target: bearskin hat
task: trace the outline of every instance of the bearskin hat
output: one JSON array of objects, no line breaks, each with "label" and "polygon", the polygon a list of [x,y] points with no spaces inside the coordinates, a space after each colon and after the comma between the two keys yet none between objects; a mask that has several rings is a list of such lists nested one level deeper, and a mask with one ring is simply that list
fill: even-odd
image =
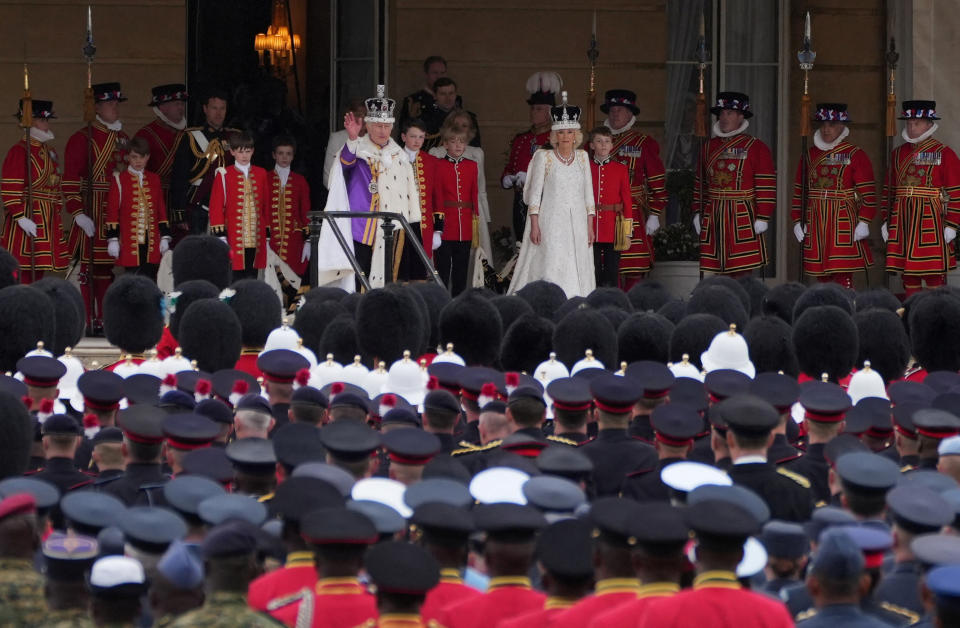
[{"label": "bearskin hat", "polygon": [[232,264],[229,248],[217,237],[206,235],[190,235],[181,240],[173,249],[172,270],[175,287],[186,281],[196,279],[204,279],[211,282],[221,290],[228,287],[232,281]]},{"label": "bearskin hat", "polygon": [[7,249],[0,247],[0,289],[11,285],[20,284],[20,265],[18,261]]},{"label": "bearskin hat", "polygon": [[557,324],[553,336],[553,351],[557,354],[557,358],[569,368],[585,357],[585,351],[589,349],[593,351],[593,356],[609,369],[617,366],[617,333],[607,318],[597,310],[587,307],[573,310]]},{"label": "bearskin hat", "polygon": [[591,293],[587,295],[586,300],[588,304],[595,308],[612,307],[617,308],[629,313],[633,312],[633,305],[625,293],[617,287],[597,287]]},{"label": "bearskin hat", "polygon": [[686,301],[679,299],[671,299],[655,311],[666,318],[675,325],[679,323],[683,319],[686,314]]},{"label": "bearskin hat", "polygon": [[502,321],[498,310],[490,301],[474,291],[466,291],[446,305],[441,312],[439,330],[441,347],[453,342],[455,352],[461,356],[468,366],[487,366],[491,367],[497,363],[503,335]]},{"label": "bearskin hat", "polygon": [[38,342],[43,341],[46,346],[53,347],[56,331],[56,321],[51,300],[44,292],[30,286],[17,284],[0,289],[0,371],[16,371],[16,363],[26,353],[36,348]]},{"label": "bearskin hat", "polygon": [[416,358],[416,353],[423,344],[424,326],[419,308],[413,298],[402,289],[375,289],[363,294],[359,301],[356,312],[356,322],[357,338],[361,354],[367,366],[375,366],[374,360],[385,361],[388,365],[403,357],[404,350],[409,350]]},{"label": "bearskin hat", "polygon": [[528,302],[533,309],[538,315],[548,318],[552,318],[557,309],[567,300],[566,294],[560,286],[544,280],[536,280],[526,285],[515,293]]},{"label": "bearskin hat", "polygon": [[241,323],[242,331],[242,343],[244,347],[255,348],[263,348],[271,331],[282,325],[282,306],[279,298],[274,290],[264,282],[256,279],[244,279],[233,283],[229,290],[233,292],[225,299],[236,314]]},{"label": "bearskin hat", "polygon": [[23,475],[28,469],[34,435],[34,421],[21,400],[11,393],[6,391],[0,391],[0,415],[3,419],[0,423],[0,480]]},{"label": "bearskin hat", "polygon": [[139,354],[157,345],[163,334],[164,322],[164,304],[163,295],[153,280],[141,275],[125,274],[117,278],[106,291],[103,302],[103,323],[105,336],[109,342],[127,353]]},{"label": "bearskin hat", "polygon": [[737,280],[725,275],[713,275],[707,277],[700,281],[692,291],[691,295],[702,289],[719,285],[729,289],[739,301],[744,311],[748,316],[751,309],[751,301],[750,296],[743,284]]},{"label": "bearskin hat", "polygon": [[859,350],[855,366],[861,369],[865,361],[870,361],[872,369],[878,372],[887,384],[894,380],[902,378],[909,363],[910,355],[910,341],[900,318],[895,312],[880,307],[876,307],[856,312],[853,319],[858,331]]},{"label": "bearskin hat", "polygon": [[848,375],[855,366],[858,353],[858,338],[857,329],[849,313],[836,305],[816,305],[805,309],[795,321],[793,327],[793,343],[801,372],[816,380],[820,380],[822,374],[827,373],[829,380],[835,383]]},{"label": "bearskin hat", "polygon": [[360,354],[359,344],[357,340],[356,323],[350,314],[342,314],[334,318],[326,325],[321,336],[318,355],[318,360],[325,359],[326,354],[333,354],[334,360],[342,364],[351,364],[355,356]]},{"label": "bearskin hat", "polygon": [[300,335],[304,347],[313,351],[319,361],[323,361],[325,354],[320,353],[321,338],[328,324],[336,317],[342,315],[350,317],[349,313],[339,302],[331,300],[313,300],[307,302],[297,311],[293,326],[294,330]]},{"label": "bearskin hat", "polygon": [[207,280],[197,279],[184,282],[176,286],[176,292],[180,293],[176,298],[175,306],[169,318],[169,327],[171,335],[177,340],[182,317],[185,311],[195,300],[210,298],[217,298],[221,290]]},{"label": "bearskin hat", "polygon": [[950,371],[957,372],[960,368],[960,298],[950,291],[939,289],[917,300],[909,312],[909,331],[913,354],[921,366],[929,372],[938,371]]},{"label": "bearskin hat", "polygon": [[433,282],[422,282],[420,283],[412,283],[409,287],[419,294],[426,304],[429,315],[430,336],[427,340],[428,347],[432,349],[437,348],[439,341],[439,325],[440,313],[443,308],[451,299],[449,292],[441,286]]},{"label": "bearskin hat", "polygon": [[750,300],[750,306],[747,312],[750,318],[762,315],[763,300],[765,296],[770,289],[764,282],[756,277],[749,275],[739,279],[738,283],[744,288],[748,295]]},{"label": "bearskin hat", "polygon": [[185,357],[197,361],[198,369],[211,373],[224,369],[230,369],[235,366],[241,355],[242,325],[234,310],[227,304],[217,298],[203,298],[192,302],[183,314],[181,320],[179,342]]},{"label": "bearskin hat", "polygon": [[669,346],[670,338],[675,326],[665,317],[654,312],[642,311],[633,314],[618,327],[618,361],[630,363],[643,360],[665,363],[669,361]]},{"label": "bearskin hat", "polygon": [[673,298],[670,292],[663,284],[656,280],[646,279],[632,286],[626,295],[630,301],[634,311],[657,311]]},{"label": "bearskin hat", "polygon": [[798,298],[806,291],[806,286],[798,282],[789,282],[772,287],[763,298],[762,309],[762,314],[778,316],[789,324],[793,323],[793,315],[794,307]]},{"label": "bearskin hat", "polygon": [[729,324],[735,324],[738,330],[744,330],[749,317],[743,303],[736,294],[720,282],[695,289],[687,302],[687,315],[702,313],[714,314]]},{"label": "bearskin hat", "polygon": [[680,362],[686,353],[689,357],[689,362],[702,369],[700,361],[701,354],[708,349],[714,337],[719,333],[729,329],[729,324],[715,314],[701,313],[687,315],[676,325],[670,337],[670,362]]},{"label": "bearskin hat", "polygon": [[82,294],[73,284],[61,278],[48,276],[30,285],[44,292],[50,299],[53,305],[56,322],[56,331],[53,345],[47,348],[56,355],[62,355],[66,347],[75,347],[83,337],[85,329],[85,311]]},{"label": "bearskin hat", "polygon": [[505,330],[509,328],[513,322],[524,315],[533,313],[533,308],[523,299],[516,295],[500,295],[490,300],[497,309],[500,314],[502,323]]},{"label": "bearskin hat", "polygon": [[758,373],[782,371],[786,374],[795,377],[799,374],[799,367],[792,341],[792,330],[789,324],[780,317],[771,315],[763,315],[752,319],[747,325],[743,335],[748,345],[750,359]]},{"label": "bearskin hat", "polygon": [[583,296],[574,296],[567,300],[554,311],[552,315],[552,319],[554,323],[558,323],[571,312],[578,309],[590,308]]},{"label": "bearskin hat", "polygon": [[853,314],[854,293],[835,283],[829,282],[815,284],[807,289],[798,298],[794,306],[793,321],[797,321],[806,309],[815,306],[832,305],[840,308],[849,314]]},{"label": "bearskin hat", "polygon": [[897,312],[901,306],[901,302],[895,295],[885,288],[877,288],[857,293],[854,300],[855,311],[860,312],[872,308],[879,308],[888,310],[892,312]]},{"label": "bearskin hat", "polygon": [[530,312],[520,316],[508,327],[502,342],[500,362],[501,368],[505,371],[511,371],[533,373],[538,365],[549,357],[552,346],[552,338],[554,330],[554,324],[549,320]]}]

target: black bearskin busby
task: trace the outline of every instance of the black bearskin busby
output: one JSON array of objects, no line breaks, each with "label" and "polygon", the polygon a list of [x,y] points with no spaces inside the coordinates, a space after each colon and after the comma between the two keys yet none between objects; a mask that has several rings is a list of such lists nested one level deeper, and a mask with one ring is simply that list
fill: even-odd
[{"label": "black bearskin busby", "polygon": [[440,321],[440,345],[445,347],[449,343],[453,343],[455,352],[461,356],[468,366],[493,366],[497,363],[503,335],[502,321],[497,309],[490,301],[474,291],[466,291],[446,305],[441,312]]},{"label": "black bearskin busby", "polygon": [[190,304],[200,299],[215,298],[219,296],[220,290],[208,280],[198,279],[183,282],[176,287],[175,293],[180,292],[175,297],[175,302],[169,318],[169,329],[171,334],[175,339],[179,338],[180,323],[184,313]]},{"label": "black bearskin busby", "polygon": [[232,281],[232,265],[229,248],[217,237],[206,235],[192,235],[184,238],[173,248],[172,270],[175,287],[185,281],[197,279],[204,279],[211,282],[221,290],[229,286]]},{"label": "black bearskin busby", "polygon": [[44,292],[50,299],[53,304],[56,322],[56,331],[53,345],[47,348],[54,354],[58,356],[63,354],[66,347],[75,347],[83,337],[85,329],[85,310],[81,293],[73,284],[61,278],[50,276],[35,282],[31,286]]},{"label": "black bearskin busby", "polygon": [[870,361],[872,369],[878,372],[887,384],[903,377],[910,360],[910,341],[899,316],[893,311],[876,307],[856,312],[853,319],[858,331],[859,350],[855,366],[862,369],[864,361]]},{"label": "black bearskin busby", "polygon": [[769,290],[763,299],[762,310],[762,314],[778,316],[789,324],[793,323],[793,315],[794,307],[798,298],[805,292],[806,288],[804,285],[798,282],[789,282],[775,286]]},{"label": "black bearskin busby", "polygon": [[749,318],[747,311],[742,302],[732,290],[722,284],[715,283],[703,287],[699,287],[693,291],[687,303],[687,315],[702,313],[713,314],[725,321],[728,325],[735,324],[738,330],[743,330]]},{"label": "black bearskin busby", "polygon": [[534,313],[533,308],[523,299],[516,295],[500,295],[490,300],[497,309],[500,314],[503,327],[506,331],[517,319],[526,314],[530,314]]},{"label": "black bearskin busby", "polygon": [[227,304],[217,298],[207,298],[193,301],[182,314],[179,341],[184,356],[191,360],[196,360],[199,370],[211,373],[224,369],[232,369],[240,358],[241,350],[242,325],[234,310]]},{"label": "black bearskin busby", "polygon": [[264,282],[256,279],[244,279],[233,283],[230,287],[231,294],[225,299],[237,315],[242,327],[242,345],[246,348],[262,349],[271,331],[281,326],[282,321],[281,302],[275,291]]},{"label": "black bearskin busby", "polygon": [[645,311],[657,311],[674,298],[669,291],[663,284],[656,280],[646,279],[632,286],[627,293],[627,297],[630,301],[634,311],[640,312]]},{"label": "black bearskin busby", "polygon": [[799,367],[792,341],[792,328],[782,318],[772,315],[763,315],[752,319],[747,325],[743,333],[745,339],[748,345],[750,359],[758,373],[783,371],[787,375],[795,378],[799,373]]},{"label": "black bearskin busby", "polygon": [[103,318],[104,332],[108,341],[126,353],[139,354],[157,345],[163,334],[165,309],[163,295],[153,280],[140,275],[124,274],[117,278],[106,291],[103,302]]},{"label": "black bearskin busby", "polygon": [[645,360],[665,363],[669,361],[669,342],[675,326],[665,317],[654,312],[643,311],[636,312],[620,325],[618,329],[618,361],[630,363]]},{"label": "black bearskin busby", "polygon": [[552,338],[554,330],[554,324],[549,320],[530,312],[519,317],[507,329],[502,342],[500,364],[504,371],[514,371],[532,374],[540,363],[547,359],[552,348]]},{"label": "black bearskin busby", "polygon": [[565,316],[556,326],[553,336],[553,350],[557,355],[557,359],[564,363],[568,368],[572,368],[575,363],[584,358],[586,349],[592,350],[594,358],[600,361],[606,368],[617,368],[617,333],[607,318],[597,310],[587,306],[576,309]]},{"label": "black bearskin busby", "polygon": [[957,372],[960,368],[960,297],[944,289],[939,289],[925,295],[909,309],[909,333],[914,356],[920,365],[929,372],[938,371],[950,371]]},{"label": "black bearskin busby", "polygon": [[830,382],[836,383],[848,375],[855,366],[858,353],[858,338],[857,329],[849,313],[835,305],[818,305],[806,309],[795,321],[793,327],[793,343],[801,372],[816,380],[820,380],[823,373],[827,373]]},{"label": "black bearskin busby", "polygon": [[537,314],[544,317],[553,319],[556,311],[567,299],[566,295],[560,286],[544,280],[539,280],[529,283],[515,293],[528,302]]},{"label": "black bearskin busby", "polygon": [[675,327],[670,337],[670,347],[669,354],[671,362],[680,362],[685,354],[689,356],[689,362],[701,369],[701,354],[708,349],[714,337],[719,333],[729,329],[729,324],[715,314],[699,313],[684,317]]},{"label": "black bearskin busby", "polygon": [[393,289],[374,289],[362,295],[357,306],[356,315],[357,340],[365,365],[372,368],[376,366],[375,361],[385,361],[388,366],[402,357],[405,350],[410,350],[415,359],[417,350],[422,346],[425,327],[421,318],[420,310],[414,300],[405,290]]}]

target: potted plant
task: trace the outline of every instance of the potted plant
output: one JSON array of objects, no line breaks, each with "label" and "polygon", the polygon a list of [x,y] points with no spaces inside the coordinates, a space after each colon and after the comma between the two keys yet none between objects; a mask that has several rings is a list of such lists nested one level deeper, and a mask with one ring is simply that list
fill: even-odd
[{"label": "potted plant", "polygon": [[675,297],[685,298],[696,285],[699,280],[699,236],[692,227],[694,180],[693,171],[688,169],[670,171],[666,178],[666,189],[673,211],[666,213],[677,215],[678,221],[663,226],[653,235],[653,242],[655,262],[649,277],[661,281]]}]

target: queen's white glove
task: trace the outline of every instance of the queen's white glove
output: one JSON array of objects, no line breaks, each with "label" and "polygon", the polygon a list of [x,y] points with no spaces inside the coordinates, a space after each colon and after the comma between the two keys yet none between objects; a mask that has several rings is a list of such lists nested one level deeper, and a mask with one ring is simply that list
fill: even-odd
[{"label": "queen's white glove", "polygon": [[82,213],[75,216],[75,224],[89,237],[93,237],[95,228],[94,224],[91,218]]},{"label": "queen's white glove", "polygon": [[701,225],[700,214],[698,213],[693,215],[693,225],[697,235],[701,235]]},{"label": "queen's white glove", "polygon": [[860,241],[867,238],[869,235],[869,226],[866,222],[860,221],[857,225],[854,232],[854,241]]},{"label": "queen's white glove", "polygon": [[758,235],[762,234],[768,230],[769,223],[764,220],[757,220],[754,224],[755,233]]},{"label": "queen's white glove", "polygon": [[37,227],[36,223],[32,220],[23,216],[22,218],[17,219],[17,225],[27,234],[32,237],[36,237],[37,233]]},{"label": "queen's white glove", "polygon": [[118,238],[109,238],[107,245],[107,251],[109,256],[115,259],[119,257],[120,251],[120,246]]},{"label": "queen's white glove", "polygon": [[648,217],[646,224],[646,235],[653,235],[660,227],[660,223],[658,217],[654,215]]}]

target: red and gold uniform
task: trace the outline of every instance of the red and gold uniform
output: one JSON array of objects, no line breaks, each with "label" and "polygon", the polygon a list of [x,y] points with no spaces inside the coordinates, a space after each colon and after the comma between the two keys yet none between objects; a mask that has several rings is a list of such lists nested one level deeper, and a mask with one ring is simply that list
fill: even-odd
[{"label": "red and gold uniform", "polygon": [[211,234],[221,237],[226,237],[231,251],[232,266],[234,271],[252,270],[246,266],[245,251],[255,250],[252,268],[261,269],[266,268],[266,240],[270,223],[269,206],[269,185],[267,171],[257,166],[249,165],[248,175],[235,164],[226,168],[218,168],[211,193],[209,217]]},{"label": "red and gold uniform", "polygon": [[442,246],[434,252],[435,266],[441,278],[456,297],[466,286],[471,245],[474,235],[474,220],[479,220],[478,181],[478,163],[462,156],[454,158],[448,155],[442,159],[437,160],[433,193],[433,214],[443,214]]},{"label": "red and gold uniform", "polygon": [[[153,172],[145,171],[139,174],[129,168],[125,172],[115,174],[110,186],[105,217],[108,237],[118,237],[120,245],[120,254],[115,263],[125,267],[137,267],[143,264],[159,264],[161,256],[159,248],[161,236],[169,234],[166,207],[160,177]],[[145,259],[141,258],[141,247],[145,247]]]},{"label": "red and gold uniform", "polygon": [[[929,288],[945,283],[945,273],[957,267],[952,248],[945,242],[944,229],[949,227],[955,230],[960,229],[960,162],[952,149],[930,136],[919,141],[905,143],[893,151],[885,180],[882,219],[887,225],[889,237],[887,243],[887,271],[902,273],[907,296],[921,289],[921,281],[925,280]],[[909,109],[904,102],[905,113]]]},{"label": "red and gold uniform", "polygon": [[594,157],[591,163],[595,211],[594,219],[595,243],[593,247],[596,285],[616,287],[619,270],[620,252],[613,249],[616,235],[616,220],[618,215],[622,215],[624,219],[632,219],[632,199],[630,181],[630,172],[626,166],[609,156],[601,160]]},{"label": "red and gold uniform", "polygon": [[310,192],[308,183],[303,176],[292,171],[288,171],[285,184],[281,186],[282,180],[279,172],[275,170],[269,173],[270,219],[271,248],[298,276],[303,274],[307,266],[306,260],[302,260],[303,246],[308,237],[308,223],[307,214],[310,210]]},{"label": "red and gold uniform", "polygon": [[313,553],[309,551],[288,552],[284,567],[262,575],[251,582],[248,588],[247,599],[248,605],[255,610],[266,612],[270,601],[297,593],[305,588],[313,591],[318,580]]},{"label": "red and gold uniform", "polygon": [[285,598],[275,599],[268,603],[268,612],[276,619],[288,626],[308,626],[328,628],[352,628],[374,623],[378,615],[375,597],[367,591],[356,578],[342,577],[340,578],[320,578],[309,595],[312,595],[312,609],[302,608],[306,599],[303,593],[294,594]]},{"label": "red and gold uniform", "polygon": [[[768,221],[773,217],[776,205],[776,181],[775,168],[769,148],[760,140],[745,133],[740,132],[727,137],[713,137],[704,147],[699,157],[703,165],[697,169],[697,180],[694,187],[694,211],[701,214],[700,253],[700,270],[721,274],[741,274],[767,264],[767,254],[763,237],[755,231],[755,221]],[[706,181],[699,181],[701,172],[705,173]],[[707,195],[704,199],[700,197],[700,189]]]},{"label": "red and gold uniform", "polygon": [[655,140],[633,127],[635,120],[625,130],[614,130],[612,155],[614,159],[625,165],[630,173],[630,190],[632,201],[634,225],[630,248],[622,252],[620,258],[620,274],[623,288],[628,288],[653,267],[654,255],[651,237],[646,234],[646,220],[651,216],[661,217],[666,206],[665,170],[660,157],[659,145]]},{"label": "red and gold uniform", "polygon": [[[5,211],[2,229],[2,245],[17,259],[21,266],[20,277],[21,283],[28,283],[42,278],[44,270],[63,271],[70,261],[70,253],[61,223],[61,209],[63,201],[60,169],[55,151],[45,143],[30,138],[30,163],[31,207],[26,208],[26,142],[22,140],[13,146],[7,153],[2,166],[2,183],[0,193]],[[17,220],[24,217],[34,221],[37,227],[37,237],[33,238],[37,273],[35,278],[31,276],[31,238],[17,225]]]},{"label": "red and gold uniform", "polygon": [[598,614],[625,603],[636,600],[640,587],[638,580],[629,578],[610,578],[597,581],[594,594],[579,601],[574,605],[555,616],[550,624],[551,628],[566,628],[585,627]]},{"label": "red and gold uniform", "polygon": [[[71,192],[67,196],[67,210],[75,217],[86,211],[93,222],[95,231],[91,243],[84,232],[75,223],[69,237],[70,251],[84,263],[81,286],[86,302],[91,303],[90,299],[92,294],[94,311],[102,314],[103,297],[113,278],[113,268],[115,261],[107,252],[108,229],[105,216],[108,195],[114,172],[126,170],[124,158],[128,136],[121,130],[111,130],[98,119],[90,125],[90,142],[86,128],[82,128],[69,138],[65,151],[64,178],[70,182]],[[87,185],[92,187],[92,200],[90,208],[84,207]],[[89,326],[99,327],[101,322],[92,320],[93,312],[87,312]],[[89,265],[91,245],[93,265]],[[88,166],[88,144],[90,148]]]},{"label": "red and gold uniform", "polygon": [[466,600],[480,597],[482,593],[464,584],[459,569],[441,569],[439,583],[426,594],[425,600],[421,608],[420,614],[424,622],[428,624],[431,620],[439,621],[442,610],[446,607]]},{"label": "red and gold uniform", "polygon": [[522,614],[542,609],[546,599],[545,595],[532,589],[529,579],[525,577],[495,577],[490,580],[487,592],[483,595],[450,605],[443,610],[438,623],[446,628],[485,628],[498,625],[501,620],[517,617]]},{"label": "red and gold uniform", "polygon": [[[804,272],[823,281],[835,280],[852,289],[852,272],[865,271],[874,260],[866,240],[855,240],[855,230],[859,222],[871,223],[876,211],[876,186],[871,163],[864,150],[842,139],[833,149],[824,150],[816,146],[809,148],[808,193],[808,204],[803,223],[807,234],[803,242],[803,256]],[[796,171],[791,210],[791,220],[795,225],[801,219],[802,167],[801,163]]]},{"label": "red and gold uniform", "polygon": [[591,628],[635,628],[652,602],[658,599],[671,596],[679,592],[680,588],[676,583],[666,582],[654,582],[640,586],[635,598],[621,603],[607,611],[594,615],[582,624]]}]

